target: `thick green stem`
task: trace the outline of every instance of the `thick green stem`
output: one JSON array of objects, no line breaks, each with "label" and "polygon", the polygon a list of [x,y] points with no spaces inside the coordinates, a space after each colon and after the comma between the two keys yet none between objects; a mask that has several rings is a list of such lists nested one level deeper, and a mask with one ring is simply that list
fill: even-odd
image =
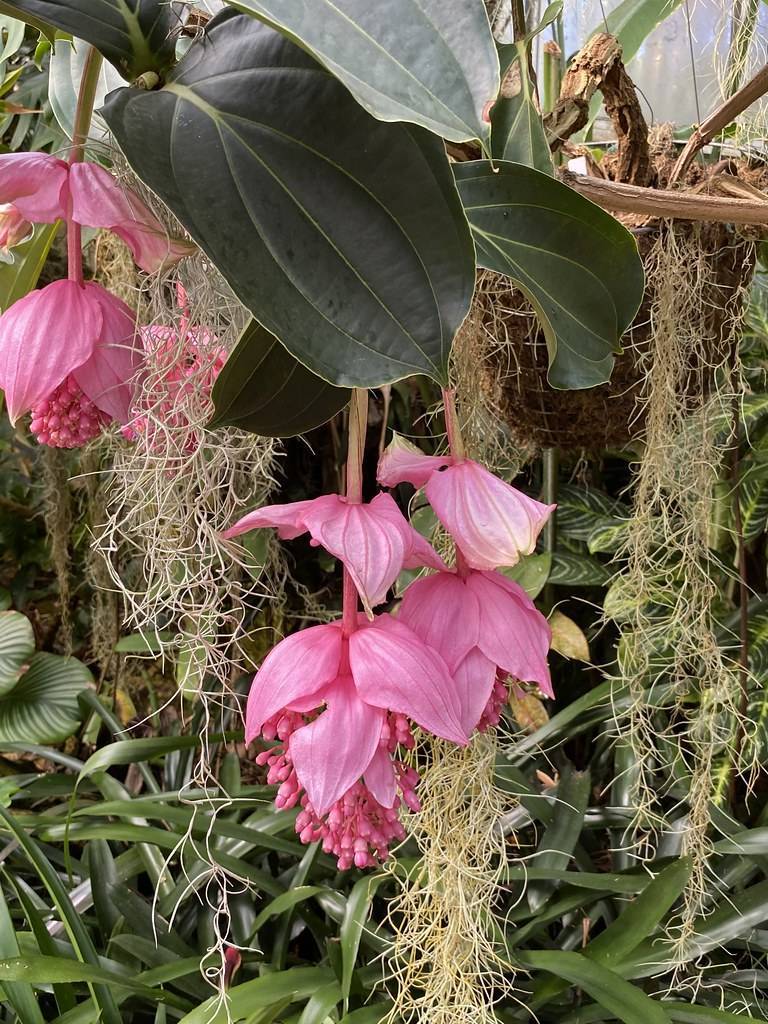
[{"label": "thick green stem", "polygon": [[[89,47],[85,61],[77,101],[74,119],[72,144],[68,159],[70,165],[83,160],[88,133],[90,128],[99,76],[103,59],[100,53],[93,47]],[[69,216],[67,220],[67,244],[68,278],[82,285],[83,280],[82,261],[82,243],[81,226]]]},{"label": "thick green stem", "polygon": [[546,114],[552,111],[560,95],[562,72],[562,58],[561,51],[557,43],[553,41],[548,41],[543,45],[542,90],[542,113]]},{"label": "thick green stem", "polygon": [[[362,468],[368,417],[368,390],[355,388],[353,392],[349,408],[346,471],[346,497],[348,502],[356,504],[362,503],[363,498],[362,485]],[[343,572],[343,598],[342,627],[344,635],[348,636],[357,629],[358,599],[356,587],[346,567]]]}]

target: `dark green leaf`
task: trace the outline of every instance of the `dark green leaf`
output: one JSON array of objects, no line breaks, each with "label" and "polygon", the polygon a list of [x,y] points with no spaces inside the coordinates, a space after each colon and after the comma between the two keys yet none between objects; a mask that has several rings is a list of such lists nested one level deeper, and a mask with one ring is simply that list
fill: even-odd
[{"label": "dark green leaf", "polygon": [[[238,1020],[260,1008],[267,1007],[286,998],[295,1001],[310,998],[318,989],[334,982],[333,972],[329,968],[313,967],[295,967],[290,969],[262,976],[229,989],[230,1004],[229,1011],[234,1019]],[[226,1008],[221,1006],[218,997],[213,997],[184,1017],[179,1024],[223,1024],[230,1019]]]},{"label": "dark green leaf", "polygon": [[57,982],[82,982],[95,983],[112,987],[123,987],[153,1001],[166,1001],[174,1005],[183,1007],[188,1005],[172,994],[158,988],[153,988],[137,981],[129,975],[118,974],[96,965],[73,960],[43,956],[13,957],[0,961],[0,976],[3,980],[20,981],[26,979],[30,984],[45,985]]},{"label": "dark green leaf", "polygon": [[[5,998],[12,1009],[23,1024],[44,1024],[44,1019],[37,1002],[30,978],[19,978],[15,980],[6,974],[0,973],[0,980]],[[17,957],[20,952],[12,919],[1,886],[0,888],[0,957]]]},{"label": "dark green leaf", "polygon": [[411,121],[455,142],[487,138],[488,125],[484,117],[486,106],[496,98],[499,85],[499,69],[493,39],[483,5],[462,0],[387,0],[387,4],[361,3],[357,0],[315,0],[314,4],[288,3],[283,0],[236,0],[235,7],[252,14],[296,40],[341,81],[364,108],[382,121]]},{"label": "dark green leaf", "polygon": [[470,235],[441,142],[416,126],[380,123],[365,112],[344,88],[303,51],[252,18],[227,12],[213,20],[160,91],[119,89],[107,98],[104,115],[132,167],[166,202],[214,262],[247,307],[305,366],[329,382],[343,386],[378,386],[419,372],[445,382],[451,342],[469,307],[474,284],[474,260]]},{"label": "dark green leaf", "polygon": [[[533,861],[535,867],[544,870],[551,869],[564,870],[567,866],[581,833],[591,785],[589,772],[577,772],[571,765],[567,765],[554,794],[555,813],[551,822],[544,831]],[[534,912],[539,908],[553,889],[551,882],[530,882],[527,893],[529,905]]]},{"label": "dark green leaf", "polygon": [[[48,893],[66,929],[78,960],[84,964],[100,970],[98,955],[83,921],[71,901],[57,872],[35,840],[30,837],[0,805],[0,821],[11,832],[35,870]],[[120,1024],[120,1015],[109,986],[99,982],[94,982],[92,990],[94,1002],[98,1008],[103,1024]]]},{"label": "dark green leaf", "polygon": [[256,321],[250,320],[217,378],[213,391],[215,414],[209,426],[231,425],[263,436],[289,437],[306,432],[328,421],[349,402],[350,390],[331,385],[307,369],[271,334]]},{"label": "dark green leaf", "polygon": [[362,878],[353,886],[346,903],[345,913],[340,932],[340,939],[343,965],[342,978],[342,988],[343,998],[347,1000],[351,990],[353,973],[363,931],[370,912],[372,900],[378,888],[386,879],[385,875]]},{"label": "dark green leaf", "polygon": [[515,44],[507,44],[499,48],[503,79],[500,95],[491,112],[491,151],[494,159],[516,162],[536,169],[549,175],[553,174],[553,164],[540,112],[537,107],[533,87],[528,69],[528,45],[525,41]]},{"label": "dark green leaf", "polygon": [[180,4],[166,0],[3,0],[0,8],[39,27],[50,26],[82,39],[96,47],[127,79],[132,80],[147,71],[162,72],[173,60],[176,31],[180,24]]},{"label": "dark green leaf", "polygon": [[689,858],[682,858],[665,867],[644,891],[633,901],[622,905],[623,909],[616,920],[586,946],[583,954],[609,966],[628,957],[639,943],[654,932],[681,894],[691,874],[692,865]]},{"label": "dark green leaf", "polygon": [[643,269],[633,236],[610,215],[553,178],[531,168],[504,162],[469,161],[453,165],[457,183],[475,238],[479,265],[510,277],[533,305],[545,335],[549,354],[549,383],[556,388],[587,388],[609,380],[616,351],[620,351],[620,338],[631,322],[642,299],[644,280]]},{"label": "dark green leaf", "polygon": [[598,1003],[607,1009],[625,1024],[669,1024],[669,1019],[661,1003],[651,999],[640,989],[626,981],[609,969],[577,953],[557,950],[550,951],[517,952],[516,957],[522,966],[535,970],[544,970],[584,990]]}]

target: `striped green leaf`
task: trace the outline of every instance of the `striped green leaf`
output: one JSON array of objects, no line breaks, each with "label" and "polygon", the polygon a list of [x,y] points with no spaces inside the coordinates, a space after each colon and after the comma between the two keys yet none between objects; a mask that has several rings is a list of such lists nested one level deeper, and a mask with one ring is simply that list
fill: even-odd
[{"label": "striped green leaf", "polygon": [[93,678],[87,668],[75,658],[68,658],[38,651],[32,658],[28,669],[12,689],[0,697],[0,742],[53,743],[63,741],[76,730],[81,721],[77,701],[78,694],[93,684]]},{"label": "striped green leaf", "polygon": [[28,664],[35,652],[35,640],[32,626],[27,617],[16,611],[0,612],[0,698],[11,690],[16,684],[24,668]]}]

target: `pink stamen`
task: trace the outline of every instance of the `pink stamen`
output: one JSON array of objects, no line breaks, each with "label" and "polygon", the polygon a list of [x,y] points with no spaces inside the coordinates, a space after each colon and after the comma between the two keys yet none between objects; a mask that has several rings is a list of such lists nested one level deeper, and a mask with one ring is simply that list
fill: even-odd
[{"label": "pink stamen", "polygon": [[54,390],[48,398],[32,408],[30,430],[38,442],[51,447],[68,448],[82,447],[100,434],[109,420],[83,392],[73,377],[69,376]]}]

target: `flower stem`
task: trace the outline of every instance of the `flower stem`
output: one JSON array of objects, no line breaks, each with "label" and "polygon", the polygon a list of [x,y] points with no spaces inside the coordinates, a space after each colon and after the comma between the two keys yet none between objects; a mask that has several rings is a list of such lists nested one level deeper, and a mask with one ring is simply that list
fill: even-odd
[{"label": "flower stem", "polygon": [[465,449],[460,427],[455,401],[455,393],[453,389],[443,389],[442,394],[444,405],[444,414],[446,430],[451,454],[458,460],[465,459]]},{"label": "flower stem", "polygon": [[[346,496],[349,503],[362,504],[362,468],[368,417],[368,390],[354,388],[349,407],[346,471]],[[357,627],[358,603],[357,589],[346,567],[343,572],[343,599],[342,628],[345,636],[349,636]]]},{"label": "flower stem", "polygon": [[[68,159],[70,165],[83,160],[85,148],[92,117],[98,80],[103,58],[94,47],[89,46],[81,79],[74,118],[72,143]],[[68,278],[80,284],[83,284],[82,255],[82,239],[81,226],[68,215],[67,222],[67,244]]]},{"label": "flower stem", "polygon": [[[455,393],[453,389],[443,389],[442,394],[444,406],[444,415],[446,430],[450,451],[456,460],[463,460],[466,456],[465,448],[461,432],[455,401]],[[459,547],[455,544],[455,559],[457,574],[464,579],[469,575],[470,569]]]}]

